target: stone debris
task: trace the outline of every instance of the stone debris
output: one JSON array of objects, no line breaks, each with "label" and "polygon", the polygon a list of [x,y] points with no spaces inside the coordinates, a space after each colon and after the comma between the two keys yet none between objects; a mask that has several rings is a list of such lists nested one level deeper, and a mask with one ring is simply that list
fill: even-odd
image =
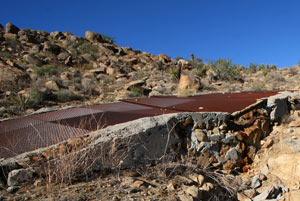
[{"label": "stone debris", "polygon": [[251,188],[255,189],[260,187],[262,184],[261,175],[259,174],[257,175],[255,175],[252,179],[251,184]]},{"label": "stone debris", "polygon": [[256,201],[278,201],[285,200],[283,194],[289,192],[289,189],[288,189],[282,185],[281,184],[277,184],[267,189],[260,194],[256,196],[251,200]]},{"label": "stone debris", "polygon": [[291,127],[300,127],[300,121],[294,121],[290,122],[288,126]]},{"label": "stone debris", "polygon": [[20,186],[25,183],[33,182],[32,181],[33,177],[33,173],[31,169],[16,169],[18,170],[13,170],[8,174],[7,185],[11,187]]}]

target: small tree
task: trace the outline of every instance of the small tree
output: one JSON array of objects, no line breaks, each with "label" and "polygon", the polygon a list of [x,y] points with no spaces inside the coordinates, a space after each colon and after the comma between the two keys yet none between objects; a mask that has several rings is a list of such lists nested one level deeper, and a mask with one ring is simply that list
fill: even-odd
[{"label": "small tree", "polygon": [[262,64],[258,66],[258,70],[260,70],[260,71],[264,69],[265,69],[265,65],[263,64]]},{"label": "small tree", "polygon": [[251,73],[255,73],[257,70],[257,64],[251,62],[248,68],[249,72]]},{"label": "small tree", "polygon": [[272,64],[274,65],[271,65],[270,69],[272,70],[276,70],[277,69],[277,65],[276,64]]},{"label": "small tree", "polygon": [[194,61],[195,57],[193,53],[191,53],[190,56],[192,61]]}]

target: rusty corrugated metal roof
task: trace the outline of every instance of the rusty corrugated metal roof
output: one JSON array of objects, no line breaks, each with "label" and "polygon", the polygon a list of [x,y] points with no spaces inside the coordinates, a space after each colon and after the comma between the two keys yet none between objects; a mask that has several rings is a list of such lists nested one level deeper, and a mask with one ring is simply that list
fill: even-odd
[{"label": "rusty corrugated metal roof", "polygon": [[0,156],[5,158],[14,156],[18,154],[33,150],[39,148],[48,146],[69,138],[69,137],[81,135],[104,127],[137,119],[144,117],[154,116],[164,114],[182,112],[227,112],[231,113],[242,109],[256,102],[255,100],[277,94],[279,91],[267,91],[265,92],[245,92],[241,93],[211,94],[181,98],[172,96],[156,97],[133,99],[124,100],[117,103],[99,104],[90,106],[86,106],[32,115],[2,122],[0,122]]}]

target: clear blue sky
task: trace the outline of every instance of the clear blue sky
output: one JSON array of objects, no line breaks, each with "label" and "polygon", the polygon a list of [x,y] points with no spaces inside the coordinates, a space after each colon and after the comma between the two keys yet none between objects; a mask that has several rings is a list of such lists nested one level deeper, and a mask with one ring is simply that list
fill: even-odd
[{"label": "clear blue sky", "polygon": [[180,56],[188,59],[191,53],[204,59],[232,58],[233,62],[247,66],[250,62],[276,64],[280,67],[296,65],[300,59],[300,1],[281,0],[161,0],[31,0],[10,0],[1,2],[0,21],[2,25],[11,22],[21,28],[29,28],[43,30],[50,32],[55,31],[69,31],[76,35],[83,36],[87,29],[115,37],[118,46],[127,46],[154,54],[165,53],[173,58]]}]

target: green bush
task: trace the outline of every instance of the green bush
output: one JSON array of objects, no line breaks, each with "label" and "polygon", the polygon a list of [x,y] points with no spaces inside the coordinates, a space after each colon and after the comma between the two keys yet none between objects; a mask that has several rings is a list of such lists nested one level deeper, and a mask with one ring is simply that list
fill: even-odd
[{"label": "green bush", "polygon": [[32,88],[29,93],[30,97],[30,106],[34,108],[35,107],[41,104],[42,104],[42,102],[46,99],[47,95],[48,92],[43,92],[39,90],[36,88]]},{"label": "green bush", "polygon": [[196,75],[200,77],[204,77],[206,75],[206,71],[208,70],[207,66],[208,68],[207,64],[205,64],[201,58],[193,56],[191,56],[192,58],[192,60],[189,60],[190,66],[191,64],[193,68],[196,69]]},{"label": "green bush", "polygon": [[239,65],[233,64],[231,59],[230,58],[226,59],[222,59],[220,58],[215,62],[209,61],[209,65],[213,71],[215,71],[219,80],[225,80],[229,81],[232,80],[236,80],[241,79],[241,77]]},{"label": "green bush", "polygon": [[272,64],[274,65],[271,65],[270,69],[272,70],[276,70],[277,69],[277,65],[276,64]]},{"label": "green bush", "polygon": [[67,70],[67,68],[60,67],[56,67],[51,65],[43,65],[45,66],[38,67],[37,66],[34,70],[36,74],[40,76],[44,76],[48,75],[49,76],[53,75],[57,75],[61,73],[62,72]]},{"label": "green bush", "polygon": [[9,58],[11,58],[11,53],[5,51],[1,51],[0,53],[0,57]]},{"label": "green bush", "polygon": [[79,38],[78,40],[74,41],[70,41],[70,45],[76,50],[73,50],[72,54],[74,53],[76,56],[79,53],[83,54],[87,53],[91,54],[95,54],[98,53],[99,49],[97,45],[93,45],[92,43],[84,38]]},{"label": "green bush", "polygon": [[130,97],[140,97],[144,95],[144,88],[140,87],[130,87],[130,91],[131,91]]},{"label": "green bush", "polygon": [[66,102],[76,100],[80,100],[84,99],[80,96],[73,93],[72,91],[68,90],[61,90],[53,94],[55,95],[58,102]]},{"label": "green bush", "polygon": [[262,64],[258,66],[258,70],[262,70],[265,69],[265,65],[263,64]]},{"label": "green bush", "polygon": [[176,80],[180,79],[177,77],[178,69],[177,67],[172,67],[170,68],[169,69],[169,73],[171,74],[172,78],[172,79]]},{"label": "green bush", "polygon": [[254,63],[250,63],[250,64],[247,70],[249,73],[256,73],[257,69],[257,64]]},{"label": "green bush", "polygon": [[25,97],[24,97],[20,94],[12,93],[9,97],[9,99],[14,106],[15,106],[22,111],[24,111],[28,108],[29,98]]},{"label": "green bush", "polygon": [[264,68],[263,70],[262,68],[262,73],[265,78],[269,72],[269,69],[268,68]]},{"label": "green bush", "polygon": [[108,43],[114,44],[115,42],[115,38],[113,37],[111,37],[105,34],[101,34],[103,40],[107,42]]},{"label": "green bush", "polygon": [[17,39],[15,36],[11,35],[6,37],[6,42],[10,48],[11,47],[13,49],[19,49],[19,46],[21,46],[21,44]]}]

